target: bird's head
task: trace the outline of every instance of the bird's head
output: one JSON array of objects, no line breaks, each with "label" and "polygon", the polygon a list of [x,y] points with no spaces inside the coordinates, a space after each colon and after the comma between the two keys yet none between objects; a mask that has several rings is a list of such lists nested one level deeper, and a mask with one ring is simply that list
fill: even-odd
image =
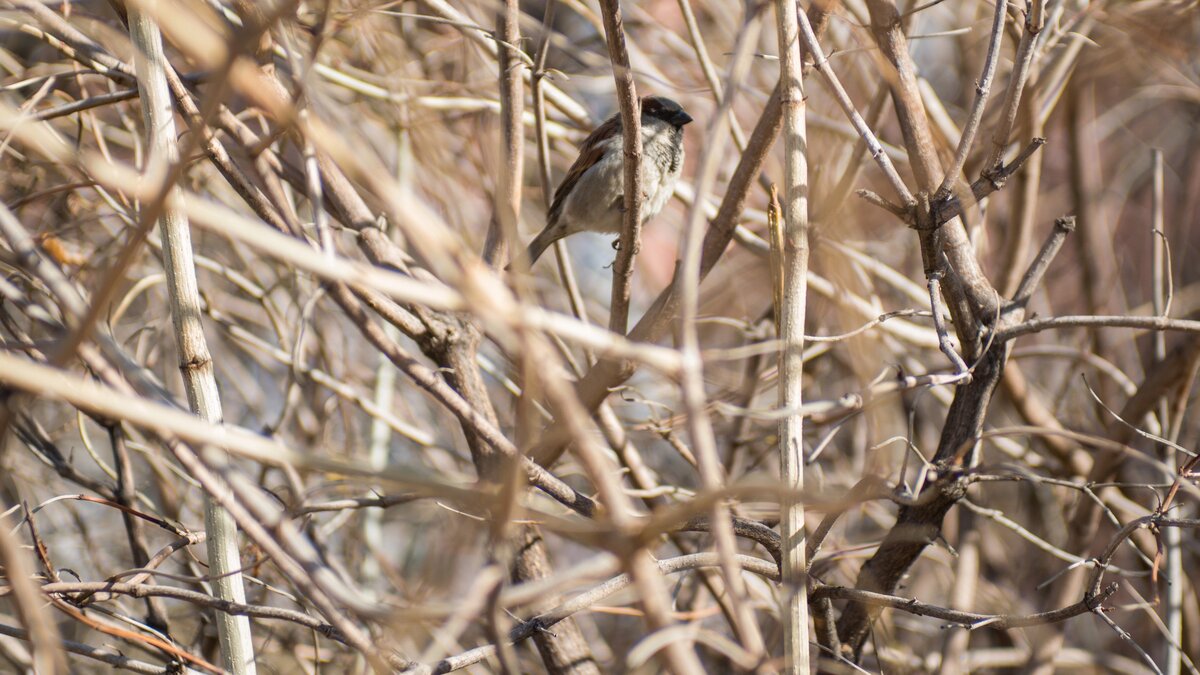
[{"label": "bird's head", "polygon": [[671,99],[659,96],[647,96],[642,99],[642,115],[658,119],[680,128],[693,121],[692,117],[685,112],[680,104]]}]

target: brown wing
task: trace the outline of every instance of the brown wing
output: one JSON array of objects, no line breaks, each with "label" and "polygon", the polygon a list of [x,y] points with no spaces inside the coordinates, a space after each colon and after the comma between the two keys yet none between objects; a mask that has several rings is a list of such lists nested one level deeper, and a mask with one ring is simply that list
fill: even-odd
[{"label": "brown wing", "polygon": [[604,156],[604,148],[602,142],[620,133],[621,123],[619,115],[614,115],[601,124],[581,143],[579,155],[556,190],[547,217],[547,229],[557,221],[565,204],[566,199],[585,172],[597,163]]}]

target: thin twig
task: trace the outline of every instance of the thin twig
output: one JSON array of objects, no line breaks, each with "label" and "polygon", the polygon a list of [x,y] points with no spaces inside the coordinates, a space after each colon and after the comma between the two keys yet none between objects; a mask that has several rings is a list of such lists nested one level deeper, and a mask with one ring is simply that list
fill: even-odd
[{"label": "thin twig", "polygon": [[999,56],[1006,16],[1006,2],[996,1],[995,5],[993,23],[982,73],[975,86],[975,97],[956,149],[954,157],[938,189],[934,192],[932,200],[937,201],[949,195],[958,180],[979,127],[989,95]]},{"label": "thin twig", "polygon": [[803,42],[805,49],[811,56],[813,65],[825,78],[833,92],[837,102],[865,143],[870,154],[882,171],[889,184],[907,209],[916,201],[896,170],[874,134],[857,111],[841,83],[830,67],[828,61],[821,48],[815,32],[806,15],[801,11],[798,24],[799,39]]},{"label": "thin twig", "polygon": [[1076,220],[1074,216],[1064,216],[1056,219],[1052,231],[1035,258],[1030,264],[1022,278],[1013,297],[1013,304],[1024,304],[1028,302],[1034,292],[1039,286],[1052,261],[1056,256],[1067,236],[1075,230]]},{"label": "thin twig", "polygon": [[1044,25],[1044,15],[1046,0],[1028,0],[1029,7],[1024,28],[1014,61],[1014,65],[1006,91],[1002,116],[992,135],[992,146],[981,172],[981,177],[989,177],[1002,167],[1003,155],[1008,146],[1009,139],[1016,122],[1021,97],[1029,75],[1038,37]]},{"label": "thin twig", "polygon": [[837,586],[822,586],[813,592],[813,599],[826,597],[836,599],[850,599],[877,607],[896,609],[917,615],[940,619],[964,626],[969,629],[987,628],[1001,630],[1058,623],[1095,610],[1117,590],[1117,583],[1105,588],[1074,604],[1055,610],[1035,614],[1021,615],[992,615],[967,612],[930,605],[911,599]]}]

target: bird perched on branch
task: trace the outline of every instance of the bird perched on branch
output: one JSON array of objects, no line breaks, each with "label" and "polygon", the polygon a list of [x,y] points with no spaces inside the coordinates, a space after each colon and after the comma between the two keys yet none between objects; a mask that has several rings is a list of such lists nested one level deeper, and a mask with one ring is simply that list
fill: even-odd
[{"label": "bird perched on branch", "polygon": [[[623,150],[622,122],[619,113],[608,118],[583,141],[578,157],[555,192],[544,229],[532,240],[527,249],[527,260],[531,266],[550,245],[562,238],[583,231],[617,234],[622,229],[624,205]],[[683,127],[693,120],[676,101],[660,96],[648,96],[641,99],[641,128],[643,155],[641,219],[643,223],[659,213],[671,196],[683,163]]]}]

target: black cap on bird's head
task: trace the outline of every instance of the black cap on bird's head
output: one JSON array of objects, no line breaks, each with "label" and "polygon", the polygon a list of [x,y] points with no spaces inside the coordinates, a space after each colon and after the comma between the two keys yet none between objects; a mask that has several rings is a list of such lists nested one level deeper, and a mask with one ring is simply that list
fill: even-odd
[{"label": "black cap on bird's head", "polygon": [[642,114],[659,119],[679,127],[683,126],[693,121],[692,117],[685,112],[680,104],[669,98],[658,96],[647,96],[641,100]]}]

